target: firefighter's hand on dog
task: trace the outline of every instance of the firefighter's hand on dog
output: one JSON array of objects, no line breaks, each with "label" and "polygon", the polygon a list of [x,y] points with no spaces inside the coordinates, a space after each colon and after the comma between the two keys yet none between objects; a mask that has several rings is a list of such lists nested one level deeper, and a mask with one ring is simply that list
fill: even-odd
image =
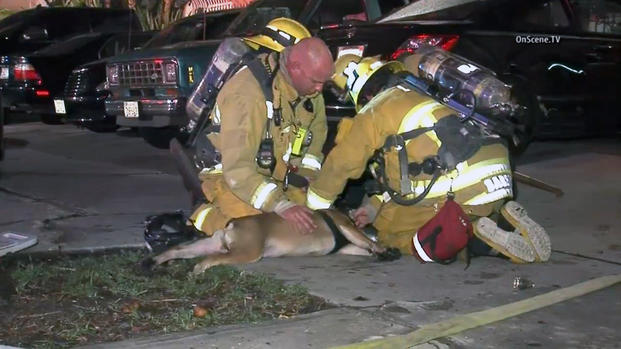
[{"label": "firefighter's hand on dog", "polygon": [[357,228],[362,228],[371,223],[371,221],[366,208],[365,207],[361,207],[351,212],[351,216]]},{"label": "firefighter's hand on dog", "polygon": [[357,228],[361,229],[370,224],[374,221],[377,214],[377,208],[370,203],[368,198],[366,196],[362,205],[357,209],[350,211],[349,216],[354,222]]},{"label": "firefighter's hand on dog", "polygon": [[306,234],[312,233],[317,227],[313,221],[312,216],[312,211],[308,208],[304,206],[299,205],[295,205],[278,213],[281,217],[290,223],[299,233]]}]

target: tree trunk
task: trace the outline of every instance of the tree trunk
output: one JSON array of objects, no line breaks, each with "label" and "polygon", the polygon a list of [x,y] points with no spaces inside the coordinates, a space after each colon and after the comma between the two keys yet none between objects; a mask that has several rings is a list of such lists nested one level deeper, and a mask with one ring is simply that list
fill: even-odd
[{"label": "tree trunk", "polygon": [[161,18],[162,28],[165,28],[171,21],[171,11],[173,3],[174,0],[163,0],[162,5],[162,7],[163,5]]}]

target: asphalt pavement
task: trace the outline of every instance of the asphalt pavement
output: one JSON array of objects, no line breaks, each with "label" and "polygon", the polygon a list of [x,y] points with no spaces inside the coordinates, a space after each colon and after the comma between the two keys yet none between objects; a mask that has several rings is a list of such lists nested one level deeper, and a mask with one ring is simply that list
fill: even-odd
[{"label": "asphalt pavement", "polygon": [[[332,255],[323,257],[298,257],[267,259],[241,268],[254,272],[267,273],[291,283],[298,283],[337,306],[326,311],[251,325],[218,327],[162,336],[141,337],[126,341],[95,346],[115,348],[275,348],[328,347],[405,334],[431,323],[450,319],[457,315],[488,309],[560,289],[601,276],[621,273],[621,151],[619,138],[534,143],[518,162],[518,170],[562,188],[566,194],[562,197],[527,186],[518,185],[518,199],[527,209],[530,215],[547,229],[551,237],[554,251],[549,263],[518,265],[496,258],[476,258],[467,270],[460,262],[448,266],[419,263],[411,257],[382,263],[366,257]],[[7,150],[5,160],[0,163],[0,232],[12,231],[36,235],[40,242],[22,253],[80,252],[143,246],[142,223],[147,215],[179,209],[188,211],[190,203],[169,152],[150,147],[128,129],[115,133],[99,134],[69,126],[28,123],[6,126]],[[621,311],[620,284],[593,293],[505,320],[432,341],[416,348],[619,348],[621,341],[618,327]],[[515,290],[511,285],[516,276],[531,279],[536,287],[523,290]]]}]

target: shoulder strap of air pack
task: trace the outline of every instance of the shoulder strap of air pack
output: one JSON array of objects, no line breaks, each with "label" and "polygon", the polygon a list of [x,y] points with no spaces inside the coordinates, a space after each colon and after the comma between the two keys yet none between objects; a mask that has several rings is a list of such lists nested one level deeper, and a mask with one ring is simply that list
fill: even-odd
[{"label": "shoulder strap of air pack", "polygon": [[272,102],[274,98],[273,93],[272,87],[273,77],[274,73],[263,63],[260,57],[248,62],[247,66],[259,84],[263,94],[267,102]]}]

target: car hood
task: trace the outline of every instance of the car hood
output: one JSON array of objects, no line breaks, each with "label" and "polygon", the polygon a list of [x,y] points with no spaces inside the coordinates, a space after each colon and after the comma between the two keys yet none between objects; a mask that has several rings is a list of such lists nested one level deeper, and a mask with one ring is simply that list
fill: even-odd
[{"label": "car hood", "polygon": [[160,47],[133,51],[120,55],[109,58],[107,63],[115,63],[145,59],[150,59],[162,57],[169,57],[182,56],[204,50],[210,51],[214,51],[222,40],[207,40],[203,41],[195,41],[183,42],[172,45],[168,45]]}]

